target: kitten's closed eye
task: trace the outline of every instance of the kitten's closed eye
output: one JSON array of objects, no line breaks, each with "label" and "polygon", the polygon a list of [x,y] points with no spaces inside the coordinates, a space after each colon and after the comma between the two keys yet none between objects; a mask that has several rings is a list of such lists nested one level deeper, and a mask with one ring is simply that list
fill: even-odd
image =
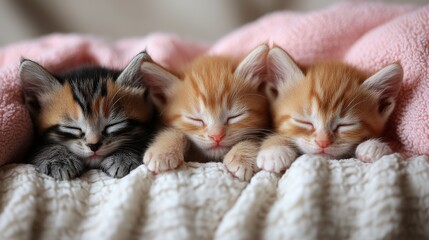
[{"label": "kitten's closed eye", "polygon": [[127,121],[125,120],[118,122],[107,125],[104,130],[105,133],[110,134],[114,132],[118,131],[126,127],[127,125]]},{"label": "kitten's closed eye", "polygon": [[339,125],[338,123],[334,129],[334,131],[338,132],[339,131],[343,131],[348,130],[352,128],[358,124],[356,123],[340,123]]},{"label": "kitten's closed eye", "polygon": [[59,125],[59,131],[63,132],[64,133],[70,134],[77,137],[81,137],[83,134],[82,130],[80,128],[71,126],[65,126],[61,125],[60,127]]},{"label": "kitten's closed eye", "polygon": [[189,116],[185,116],[186,123],[187,122],[191,124],[196,126],[201,127],[205,126],[205,122],[202,119],[194,117]]},{"label": "kitten's closed eye", "polygon": [[295,118],[292,118],[292,122],[296,125],[303,128],[310,129],[314,129],[314,126],[312,122],[308,120],[304,120]]},{"label": "kitten's closed eye", "polygon": [[231,116],[227,118],[227,124],[233,124],[238,122],[244,118],[245,117],[245,113],[243,111],[242,113],[236,114]]}]

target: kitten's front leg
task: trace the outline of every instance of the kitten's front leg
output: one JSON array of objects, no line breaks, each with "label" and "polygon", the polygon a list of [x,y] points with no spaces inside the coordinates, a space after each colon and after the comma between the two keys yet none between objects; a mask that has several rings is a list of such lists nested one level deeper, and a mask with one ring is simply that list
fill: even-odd
[{"label": "kitten's front leg", "polygon": [[154,142],[150,145],[144,155],[143,160],[144,163],[149,170],[156,173],[170,170],[175,169],[181,165],[184,160],[184,156],[189,146],[189,142],[185,135],[181,132],[173,129],[166,129],[158,134],[155,138]]},{"label": "kitten's front leg", "polygon": [[83,162],[75,155],[68,150],[65,146],[58,144],[54,144],[48,145],[42,147],[35,153],[34,157],[29,161],[36,166],[38,171],[59,180],[68,180],[76,177],[82,174],[85,167]]},{"label": "kitten's front leg", "polygon": [[121,178],[127,175],[141,164],[141,155],[134,152],[128,151],[118,151],[105,158],[100,164],[101,169],[107,174],[112,177]]},{"label": "kitten's front leg", "polygon": [[240,142],[234,146],[232,148],[225,156],[223,162],[227,169],[236,177],[241,180],[249,181],[254,174],[257,170],[256,163],[256,158],[258,151],[259,147],[259,143],[257,141],[253,141],[247,140],[249,141],[244,141]]},{"label": "kitten's front leg", "polygon": [[262,169],[270,172],[279,173],[286,170],[298,156],[296,149],[291,146],[289,141],[288,141],[283,137],[279,135],[273,135],[269,137],[262,143],[260,152],[258,153],[257,160],[257,166]]},{"label": "kitten's front leg", "polygon": [[360,160],[364,162],[373,162],[379,159],[385,155],[388,155],[393,153],[392,149],[387,145],[389,144],[379,141],[381,140],[375,139],[370,139],[368,140],[363,142],[358,145],[356,149],[356,157]]}]

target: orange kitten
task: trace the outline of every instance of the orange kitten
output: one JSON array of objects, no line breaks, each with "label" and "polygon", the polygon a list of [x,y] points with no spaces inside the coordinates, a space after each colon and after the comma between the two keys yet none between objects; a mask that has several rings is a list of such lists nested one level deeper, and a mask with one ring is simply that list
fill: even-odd
[{"label": "orange kitten", "polygon": [[374,138],[380,137],[385,125],[395,106],[395,100],[401,84],[403,72],[400,64],[390,64],[373,75],[369,76],[353,67],[342,63],[330,62],[320,63],[309,67],[305,74],[282,48],[275,47],[268,52],[267,63],[276,84],[267,93],[272,103],[273,120],[276,134],[265,140],[257,157],[257,166],[268,171],[279,172],[285,170],[300,153],[322,155],[331,158],[353,157],[354,151],[359,159],[366,162],[372,162],[383,156],[392,152],[388,145]]},{"label": "orange kitten", "polygon": [[183,77],[179,78],[164,69],[155,63],[150,61],[143,64],[141,69],[146,74],[144,78],[161,113],[161,117],[165,125],[170,128],[160,133],[155,139],[144,156],[144,162],[149,170],[156,172],[165,171],[176,168],[184,161],[184,157],[196,160],[223,161],[229,171],[235,176],[243,180],[249,180],[256,169],[256,157],[259,147],[259,139],[269,124],[268,102],[266,98],[261,92],[261,85],[262,81],[260,77],[265,65],[266,55],[269,49],[266,45],[260,45],[238,64],[226,57],[218,56],[207,56],[196,60],[183,72]]}]

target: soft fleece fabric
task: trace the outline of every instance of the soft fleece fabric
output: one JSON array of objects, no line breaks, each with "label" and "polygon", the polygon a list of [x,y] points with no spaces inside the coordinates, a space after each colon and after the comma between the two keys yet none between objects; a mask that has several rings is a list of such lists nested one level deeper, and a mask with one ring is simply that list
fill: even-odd
[{"label": "soft fleece fabric", "polygon": [[333,59],[344,60],[366,71],[374,71],[392,62],[400,61],[405,73],[403,86],[398,101],[397,107],[387,127],[385,137],[396,149],[410,155],[429,154],[429,69],[428,65],[429,31],[429,6],[418,8],[401,5],[391,5],[380,3],[352,3],[348,2],[335,5],[326,9],[307,13],[285,11],[275,12],[242,27],[222,38],[211,45],[166,34],[155,34],[142,38],[124,39],[114,43],[109,43],[98,38],[89,36],[56,34],[42,38],[14,44],[0,49],[0,165],[19,159],[27,149],[32,139],[32,128],[30,118],[24,106],[18,76],[18,66],[21,57],[29,58],[39,62],[54,72],[60,72],[83,64],[94,63],[111,67],[122,67],[138,52],[147,49],[154,59],[168,68],[177,68],[189,62],[196,57],[203,54],[225,54],[234,57],[242,56],[260,43],[265,42],[283,47],[300,63],[309,63],[322,59]]}]

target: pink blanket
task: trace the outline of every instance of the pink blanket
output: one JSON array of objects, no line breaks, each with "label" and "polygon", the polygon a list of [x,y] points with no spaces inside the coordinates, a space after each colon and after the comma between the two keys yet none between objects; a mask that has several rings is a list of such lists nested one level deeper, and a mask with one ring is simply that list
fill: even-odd
[{"label": "pink blanket", "polygon": [[155,34],[142,38],[124,39],[114,43],[109,43],[101,39],[89,36],[71,35],[52,35],[42,38],[11,45],[0,49],[0,165],[20,159],[28,148],[33,136],[31,122],[24,106],[17,72],[20,58],[24,57],[38,61],[52,71],[59,72],[69,69],[81,64],[94,63],[112,67],[123,67],[131,57],[146,48],[154,59],[168,68],[176,68],[187,63],[197,56],[205,53],[216,54],[226,54],[236,57],[241,56],[262,42],[279,45],[284,48],[300,63],[310,63],[319,59],[337,59],[346,61],[368,71],[374,71],[391,62],[400,61],[405,71],[404,83],[399,98],[397,107],[387,127],[385,137],[398,150],[410,155],[429,154],[429,23],[429,6],[419,8],[401,5],[389,5],[381,3],[340,3],[329,8],[313,12],[301,13],[286,11],[275,12],[240,28],[211,45],[165,34]]}]

